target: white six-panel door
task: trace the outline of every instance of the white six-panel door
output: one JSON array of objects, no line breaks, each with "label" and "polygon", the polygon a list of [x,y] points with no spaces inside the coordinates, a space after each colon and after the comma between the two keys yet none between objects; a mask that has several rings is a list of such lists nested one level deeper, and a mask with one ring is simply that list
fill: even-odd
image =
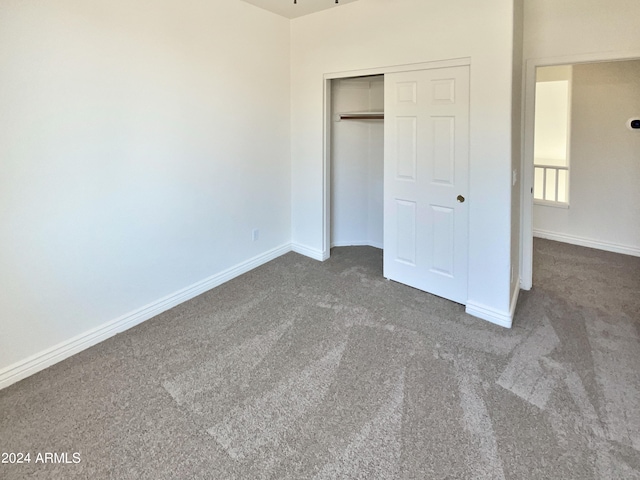
[{"label": "white six-panel door", "polygon": [[469,66],[386,74],[385,79],[384,266],[384,277],[457,302],[465,304],[467,299],[468,241],[468,219],[469,103]]}]

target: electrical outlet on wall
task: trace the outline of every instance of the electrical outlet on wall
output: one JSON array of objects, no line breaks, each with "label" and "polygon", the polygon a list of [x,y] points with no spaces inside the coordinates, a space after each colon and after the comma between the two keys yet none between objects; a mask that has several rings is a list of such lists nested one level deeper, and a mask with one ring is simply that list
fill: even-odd
[{"label": "electrical outlet on wall", "polygon": [[260,233],[259,229],[253,229],[252,232],[252,240],[255,241],[259,240],[259,237]]}]

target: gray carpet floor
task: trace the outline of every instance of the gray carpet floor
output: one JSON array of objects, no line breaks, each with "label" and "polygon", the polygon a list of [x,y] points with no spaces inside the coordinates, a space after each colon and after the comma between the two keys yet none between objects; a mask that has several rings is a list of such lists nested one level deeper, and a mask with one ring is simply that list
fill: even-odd
[{"label": "gray carpet floor", "polygon": [[[466,315],[463,307],[381,278],[382,251],[364,246],[335,249],[329,262],[321,263],[290,253],[0,392],[0,452],[32,452],[32,464],[0,465],[0,478],[189,479],[640,479],[640,259],[541,240],[535,240],[535,289],[520,296],[514,328],[509,331]],[[33,463],[36,453],[80,453],[79,464]]]}]

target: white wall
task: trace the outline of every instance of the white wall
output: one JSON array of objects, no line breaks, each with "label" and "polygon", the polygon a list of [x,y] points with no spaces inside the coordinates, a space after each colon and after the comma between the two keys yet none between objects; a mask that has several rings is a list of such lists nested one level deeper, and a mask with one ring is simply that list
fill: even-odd
[{"label": "white wall", "polygon": [[640,118],[640,61],[630,61],[575,65],[573,69],[573,86],[570,177],[570,209],[562,209],[539,205],[534,205],[534,234],[556,239],[640,255],[640,155],[640,131],[630,131],[625,124],[630,117]]},{"label": "white wall", "polygon": [[325,252],[323,229],[323,74],[464,57],[471,57],[471,112],[469,280],[469,304],[486,307],[485,311],[501,315],[509,311],[511,251],[511,203],[512,128],[513,0],[462,0],[455,2],[443,0],[361,0],[351,4],[292,21],[292,228],[293,242],[321,255]]},{"label": "white wall", "polygon": [[640,2],[627,0],[527,0],[525,4],[525,24],[524,53],[525,59],[544,58],[593,54],[599,52],[604,53],[638,51],[640,47],[640,30],[637,25],[640,17]]},{"label": "white wall", "polygon": [[[239,1],[101,0],[13,1],[0,2],[0,292],[0,370],[156,300],[253,257],[290,242],[290,68],[288,20]],[[251,229],[260,228],[260,241],[252,242]]]},{"label": "white wall", "polygon": [[331,160],[331,246],[366,245],[382,248],[383,240],[383,208],[384,122],[380,120],[348,120],[336,121],[336,115],[342,112],[351,112],[384,111],[384,76],[367,77],[333,80],[331,92],[332,103]]}]

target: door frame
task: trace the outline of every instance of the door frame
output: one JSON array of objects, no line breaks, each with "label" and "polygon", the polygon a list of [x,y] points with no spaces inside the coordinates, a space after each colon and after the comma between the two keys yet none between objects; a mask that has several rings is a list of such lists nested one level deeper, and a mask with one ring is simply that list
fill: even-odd
[{"label": "door frame", "polygon": [[322,189],[323,201],[322,252],[322,259],[326,260],[330,257],[331,241],[331,150],[332,100],[331,81],[335,79],[379,75],[390,73],[406,72],[418,70],[426,70],[462,66],[471,66],[471,57],[466,57],[418,63],[380,67],[365,69],[327,73],[323,74],[323,97],[324,101],[323,110],[323,155],[322,176],[323,180]]},{"label": "door frame", "polygon": [[530,290],[533,286],[533,218],[534,142],[536,71],[538,67],[598,63],[634,60],[640,60],[640,51],[633,51],[629,52],[608,52],[530,59],[526,61],[524,81],[523,139],[521,167],[522,177],[521,200],[520,247],[520,287],[524,290]]}]

